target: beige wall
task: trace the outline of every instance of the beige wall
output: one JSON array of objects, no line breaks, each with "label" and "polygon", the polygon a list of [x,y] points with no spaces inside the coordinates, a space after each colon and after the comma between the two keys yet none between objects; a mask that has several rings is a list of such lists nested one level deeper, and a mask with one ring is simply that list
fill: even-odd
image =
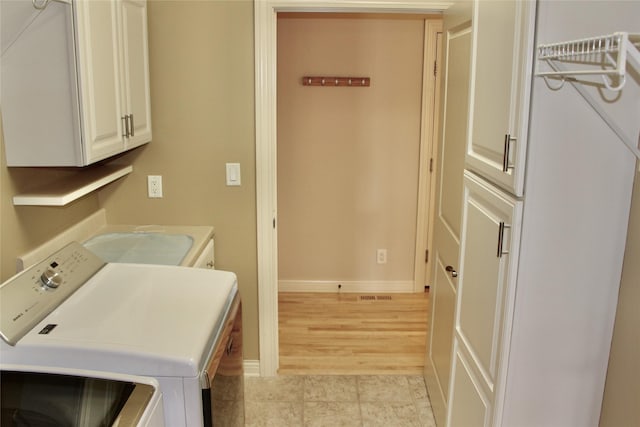
[{"label": "beige wall", "polygon": [[600,422],[600,427],[640,426],[640,407],[638,406],[640,393],[640,309],[640,262],[640,195],[640,171],[636,174],[622,277],[612,344]]},{"label": "beige wall", "polygon": [[[153,135],[152,143],[120,157],[116,162],[133,164],[134,173],[64,208],[32,207],[13,207],[11,196],[34,184],[78,171],[44,169],[6,168],[2,146],[0,230],[1,274],[3,280],[15,273],[15,260],[18,255],[35,247],[102,207],[106,208],[109,223],[150,224],[213,225],[216,229],[216,266],[237,273],[242,297],[245,332],[245,359],[259,359],[258,340],[256,242],[253,52],[253,2],[248,0],[218,1],[181,1],[149,0],[148,9]],[[148,199],[146,195],[146,177],[149,173],[163,175],[164,199]],[[225,162],[240,162],[242,169],[242,187],[225,187]]]},{"label": "beige wall", "polygon": [[[149,0],[148,9],[153,138],[152,143],[123,157],[121,161],[133,162],[134,171],[128,178],[100,192],[100,202],[106,209],[109,223],[135,223],[213,225],[216,230],[216,268],[237,272],[243,304],[245,347],[245,359],[259,359],[257,285],[254,121],[253,4],[250,0],[218,1],[183,1]],[[163,175],[163,199],[149,199],[146,195],[146,176],[150,174]],[[228,188],[225,184],[225,162],[241,163],[242,186]]]},{"label": "beige wall", "polygon": [[76,173],[73,169],[7,168],[4,153],[4,143],[0,127],[0,256],[0,283],[16,273],[16,257],[36,247],[97,210],[99,208],[97,195],[89,195],[65,207],[14,206],[12,202],[13,196],[26,191],[35,186]]},{"label": "beige wall", "polygon": [[[421,18],[389,17],[359,19],[347,16],[332,18],[296,14],[278,19],[278,156],[279,280],[320,280],[401,281],[412,280],[415,245],[424,23]],[[359,76],[371,78],[371,88],[302,87],[301,80],[303,75],[330,76]],[[388,249],[388,264],[376,265],[377,248]]]}]

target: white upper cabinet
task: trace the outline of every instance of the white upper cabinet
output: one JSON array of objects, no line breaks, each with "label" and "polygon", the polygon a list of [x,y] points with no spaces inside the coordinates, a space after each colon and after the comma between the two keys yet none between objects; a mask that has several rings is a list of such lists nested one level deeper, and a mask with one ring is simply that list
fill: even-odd
[{"label": "white upper cabinet", "polygon": [[119,0],[115,1],[78,1],[76,5],[79,53],[80,59],[79,64],[81,80],[82,105],[84,113],[83,128],[89,163],[137,146],[151,140],[149,94],[146,10],[146,1]]},{"label": "white upper cabinet", "polygon": [[36,10],[29,0],[9,0],[2,2],[3,23],[8,10],[9,19],[20,18],[24,24],[11,36],[11,42],[2,45],[2,87],[11,87],[10,91],[2,93],[2,112],[7,165],[12,166],[85,166],[112,156],[150,141],[151,137],[146,0],[114,0],[100,1],[78,0],[68,4],[49,2],[43,10]]},{"label": "white upper cabinet", "polygon": [[471,130],[467,145],[466,162],[468,168],[477,172],[501,187],[518,196],[523,194],[532,63],[534,49],[535,1],[515,1],[475,0],[473,17],[474,45],[472,71]]}]

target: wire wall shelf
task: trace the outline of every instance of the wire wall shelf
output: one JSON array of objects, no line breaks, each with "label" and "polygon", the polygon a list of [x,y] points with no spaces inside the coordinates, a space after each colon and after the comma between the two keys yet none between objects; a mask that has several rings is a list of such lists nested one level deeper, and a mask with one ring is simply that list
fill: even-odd
[{"label": "wire wall shelf", "polygon": [[[558,77],[588,75],[603,75],[603,81],[606,87],[612,90],[620,90],[625,82],[627,63],[631,64],[636,70],[640,71],[640,34],[631,34],[624,32],[618,32],[613,34],[558,43],[538,45],[537,52],[539,61],[544,61],[548,64],[551,71],[538,71],[535,75],[545,77]],[[577,65],[570,70],[559,65],[561,63]],[[611,78],[619,80],[614,87],[610,82]]]},{"label": "wire wall shelf", "polygon": [[[559,90],[564,85],[565,81],[569,81],[581,95],[616,134],[635,156],[640,160],[640,134],[637,141],[631,138],[587,91],[579,78],[583,76],[601,76],[602,82],[607,89],[614,91],[621,91],[627,80],[628,66],[632,67],[636,72],[640,74],[640,33],[617,32],[612,34],[564,42],[538,45],[537,50],[537,69],[535,75],[544,78],[548,87],[553,90]],[[551,83],[552,79],[561,81],[555,86]],[[542,63],[546,64],[547,71],[541,71]],[[593,79],[588,81],[593,84]]]}]

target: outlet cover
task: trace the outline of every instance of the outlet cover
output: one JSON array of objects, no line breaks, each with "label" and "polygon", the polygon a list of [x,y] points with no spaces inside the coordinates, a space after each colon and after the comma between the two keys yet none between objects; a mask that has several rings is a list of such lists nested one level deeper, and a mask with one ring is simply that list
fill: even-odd
[{"label": "outlet cover", "polygon": [[376,253],[376,259],[378,264],[386,264],[387,262],[387,250],[385,249],[378,249]]},{"label": "outlet cover", "polygon": [[163,198],[162,181],[162,176],[156,175],[148,175],[148,198]]}]

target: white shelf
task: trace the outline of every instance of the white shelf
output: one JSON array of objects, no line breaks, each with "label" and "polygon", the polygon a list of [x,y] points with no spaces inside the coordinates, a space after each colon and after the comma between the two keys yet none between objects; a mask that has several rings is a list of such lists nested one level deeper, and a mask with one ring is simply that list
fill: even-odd
[{"label": "white shelf", "polygon": [[122,166],[106,165],[95,169],[79,171],[78,173],[72,176],[66,177],[60,180],[51,182],[31,192],[17,195],[13,197],[13,204],[25,206],[64,206],[132,172],[132,166]]}]

